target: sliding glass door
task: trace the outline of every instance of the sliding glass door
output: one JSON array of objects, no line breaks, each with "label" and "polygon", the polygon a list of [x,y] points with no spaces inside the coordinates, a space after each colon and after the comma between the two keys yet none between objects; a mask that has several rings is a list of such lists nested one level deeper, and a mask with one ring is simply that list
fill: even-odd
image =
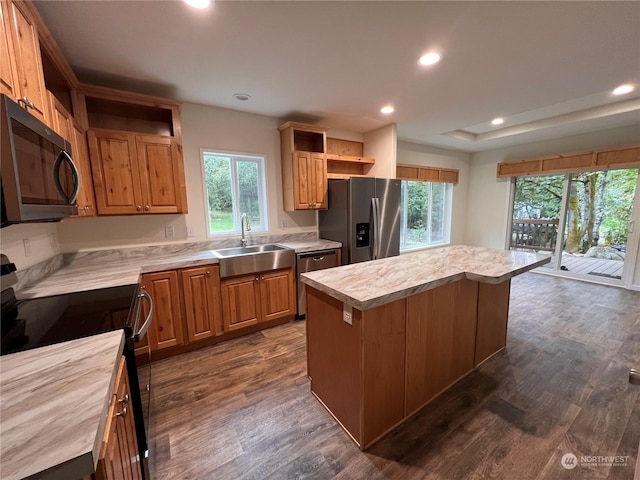
[{"label": "sliding glass door", "polygon": [[535,177],[520,177],[515,180],[510,248],[552,254],[551,263],[539,268],[572,277],[614,284],[621,283],[626,268],[631,268],[636,256],[627,253],[628,242],[633,236],[633,209],[638,180],[638,169],[620,169]]}]

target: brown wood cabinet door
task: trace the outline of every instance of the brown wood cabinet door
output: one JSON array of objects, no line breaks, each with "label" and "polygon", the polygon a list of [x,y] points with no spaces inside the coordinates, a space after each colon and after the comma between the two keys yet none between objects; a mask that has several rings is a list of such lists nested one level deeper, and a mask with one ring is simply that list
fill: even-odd
[{"label": "brown wood cabinet door", "polygon": [[[142,275],[142,287],[146,289],[151,296],[154,304],[154,312],[151,325],[148,331],[149,343],[152,351],[183,345],[183,323],[181,303],[180,304],[181,294],[177,270]],[[147,315],[147,308],[145,304],[144,309]]]},{"label": "brown wood cabinet door", "polygon": [[33,104],[33,108],[28,108],[31,113],[46,123],[47,100],[39,41],[36,25],[19,1],[12,1],[7,4],[9,12],[9,21],[15,57],[14,79],[17,84],[16,90],[19,98],[25,98]]},{"label": "brown wood cabinet door", "polygon": [[260,321],[267,321],[295,314],[296,306],[294,275],[293,269],[273,271],[260,274],[260,282],[261,314]]},{"label": "brown wood cabinet door", "polygon": [[79,170],[80,178],[80,189],[77,201],[78,207],[78,216],[95,216],[97,213],[95,203],[95,196],[93,186],[93,181],[85,132],[79,125],[74,124],[72,128],[72,140],[73,160]]},{"label": "brown wood cabinet door", "polygon": [[184,295],[187,332],[189,342],[198,341],[224,333],[221,310],[219,269],[218,265],[185,269],[181,271],[183,289]]},{"label": "brown wood cabinet door", "polygon": [[325,155],[321,153],[311,153],[310,162],[312,174],[311,193],[312,209],[326,209],[328,205],[327,167],[327,163]]},{"label": "brown wood cabinet door", "polygon": [[135,135],[121,132],[90,129],[87,133],[90,155],[90,160],[98,215],[104,215],[141,213],[143,203],[140,188],[140,177],[137,159]]},{"label": "brown wood cabinet door", "polygon": [[224,327],[225,332],[231,331],[258,323],[260,314],[258,275],[246,275],[248,276],[237,277],[221,281],[222,308]]},{"label": "brown wood cabinet door", "polygon": [[131,393],[127,376],[125,360],[122,356],[117,375],[115,389],[111,399],[102,447],[96,470],[95,480],[141,480],[141,473],[133,412],[130,404],[131,400]]},{"label": "brown wood cabinet door", "polygon": [[138,161],[143,202],[144,213],[180,213],[182,210],[180,190],[180,178],[177,143],[174,139],[157,136],[137,136],[136,140]]},{"label": "brown wood cabinet door", "polygon": [[293,154],[293,171],[294,207],[296,210],[301,209],[310,209],[312,201],[312,173],[310,157],[310,152],[296,151]]},{"label": "brown wood cabinet door", "polygon": [[61,136],[71,144],[73,139],[72,130],[72,117],[71,115],[58,100],[54,95],[49,92],[47,94],[49,101],[51,117],[48,125]]},{"label": "brown wood cabinet door", "polygon": [[0,93],[7,95],[15,101],[18,97],[17,95],[14,71],[15,71],[15,59],[12,39],[10,33],[10,27],[8,7],[8,2],[2,1],[0,7]]}]

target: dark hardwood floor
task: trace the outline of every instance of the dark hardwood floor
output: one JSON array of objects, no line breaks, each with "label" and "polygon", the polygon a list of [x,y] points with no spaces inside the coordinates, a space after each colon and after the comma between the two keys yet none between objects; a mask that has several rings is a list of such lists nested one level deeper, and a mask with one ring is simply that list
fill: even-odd
[{"label": "dark hardwood floor", "polygon": [[[152,469],[154,479],[416,479],[633,479],[640,434],[640,387],[628,384],[629,367],[640,367],[640,293],[531,273],[513,278],[507,350],[482,365],[365,453],[361,452],[311,394],[306,372],[305,322],[290,323],[153,364],[153,419],[151,427]],[[629,456],[625,466],[579,463],[582,456]],[[569,451],[578,457],[577,468],[564,469],[559,460]]]}]

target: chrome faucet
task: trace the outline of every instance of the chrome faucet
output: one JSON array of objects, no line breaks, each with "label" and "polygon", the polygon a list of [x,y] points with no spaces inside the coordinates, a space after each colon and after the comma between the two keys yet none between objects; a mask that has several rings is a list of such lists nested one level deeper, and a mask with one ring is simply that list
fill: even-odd
[{"label": "chrome faucet", "polygon": [[241,246],[244,247],[247,245],[247,241],[245,237],[245,222],[246,224],[246,231],[251,231],[251,226],[249,220],[249,219],[246,213],[242,213],[241,216],[241,229],[242,233],[241,240]]}]

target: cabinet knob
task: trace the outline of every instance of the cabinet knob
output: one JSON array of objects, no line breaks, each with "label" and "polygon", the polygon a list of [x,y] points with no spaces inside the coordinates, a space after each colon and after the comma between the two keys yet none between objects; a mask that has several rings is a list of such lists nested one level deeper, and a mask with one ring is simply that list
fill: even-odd
[{"label": "cabinet knob", "polygon": [[264,276],[261,276],[261,280],[264,281]]},{"label": "cabinet knob", "polygon": [[126,407],[124,408],[123,408],[122,412],[119,412],[114,415],[117,417],[126,417],[126,416],[128,412]]},{"label": "cabinet knob", "polygon": [[255,277],[255,280],[256,282],[260,280],[259,279],[258,277]]},{"label": "cabinet knob", "polygon": [[129,394],[125,394],[124,397],[118,400],[118,403],[123,403],[128,404],[129,400]]},{"label": "cabinet knob", "polygon": [[145,205],[145,211],[149,211],[150,210],[150,206],[149,205]]},{"label": "cabinet knob", "polygon": [[206,275],[209,276],[210,276],[210,271],[206,271]]},{"label": "cabinet knob", "polygon": [[137,207],[136,205],[136,210],[139,211],[143,210],[142,209],[142,208],[139,204]]}]

